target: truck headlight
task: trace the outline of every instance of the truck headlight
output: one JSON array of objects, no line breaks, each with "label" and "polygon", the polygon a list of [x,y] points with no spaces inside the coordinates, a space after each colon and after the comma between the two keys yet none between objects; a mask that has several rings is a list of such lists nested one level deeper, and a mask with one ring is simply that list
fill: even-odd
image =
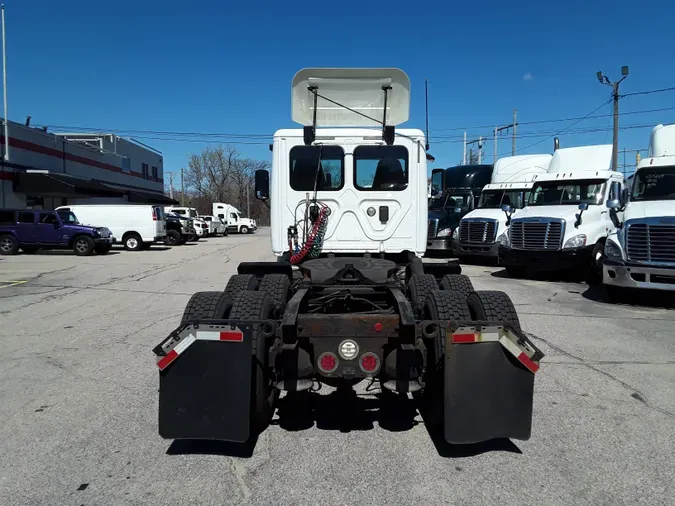
[{"label": "truck headlight", "polygon": [[508,236],[508,232],[504,232],[498,237],[497,241],[500,245],[505,246],[509,246],[510,242]]},{"label": "truck headlight", "polygon": [[604,251],[604,255],[609,258],[615,258],[622,259],[623,257],[622,252],[619,246],[615,242],[610,239],[608,239],[605,244]]},{"label": "truck headlight", "polygon": [[437,233],[437,237],[447,237],[452,235],[452,229],[448,228],[446,228],[439,230]]},{"label": "truck headlight", "polygon": [[586,245],[587,238],[585,234],[579,234],[567,240],[564,245],[562,249],[570,249],[582,247]]}]

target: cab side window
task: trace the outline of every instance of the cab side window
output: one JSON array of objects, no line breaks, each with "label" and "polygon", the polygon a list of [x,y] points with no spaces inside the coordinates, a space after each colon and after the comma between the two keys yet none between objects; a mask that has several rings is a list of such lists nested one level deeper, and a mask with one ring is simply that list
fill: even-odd
[{"label": "cab side window", "polygon": [[33,224],[34,222],[34,213],[32,212],[19,212],[18,215],[17,222],[20,223],[29,224]]},{"label": "cab side window", "polygon": [[49,213],[40,213],[39,218],[39,223],[42,224],[49,224],[53,225],[59,223],[58,219],[55,214]]}]

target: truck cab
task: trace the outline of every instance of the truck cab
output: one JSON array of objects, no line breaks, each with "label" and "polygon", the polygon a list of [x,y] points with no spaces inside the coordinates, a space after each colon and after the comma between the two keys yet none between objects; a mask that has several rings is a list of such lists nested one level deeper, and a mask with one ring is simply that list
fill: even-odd
[{"label": "truck cab", "polygon": [[460,226],[455,229],[453,239],[458,241],[458,255],[460,259],[468,257],[478,257],[492,259],[498,259],[499,244],[505,241],[513,214],[524,207],[530,195],[533,184],[532,179],[535,175],[545,173],[552,158],[551,154],[535,154],[504,157],[499,159],[495,164],[491,183],[483,188],[477,208],[465,215],[460,221]]},{"label": "truck cab", "polygon": [[244,234],[253,233],[257,228],[257,224],[255,220],[243,216],[241,212],[234,206],[223,202],[216,202],[212,204],[212,210],[213,216],[222,220],[230,233],[239,233]]},{"label": "truck cab", "polygon": [[675,124],[655,126],[651,134],[648,158],[641,160],[632,179],[632,186],[624,193],[617,185],[612,188],[612,198],[606,202],[609,212],[618,226],[611,232],[605,245],[603,264],[604,275],[602,279],[611,300],[619,300],[626,288],[675,291]]},{"label": "truck cab", "polygon": [[428,250],[445,251],[458,255],[459,250],[457,238],[452,236],[458,228],[461,218],[476,208],[479,201],[482,189],[492,180],[493,165],[465,165],[452,167],[445,169],[433,169],[432,174],[432,187],[428,213],[427,240],[426,246]]},{"label": "truck cab", "polygon": [[612,145],[596,145],[559,149],[554,152],[547,173],[534,176],[532,190],[526,207],[518,212],[511,222],[508,235],[499,246],[499,259],[511,276],[524,276],[529,271],[559,271],[570,270],[580,273],[592,284],[602,280],[602,260],[606,238],[616,229],[605,204],[610,198],[609,190],[613,183],[619,188],[623,188],[625,178],[622,174],[610,170],[612,151]]}]

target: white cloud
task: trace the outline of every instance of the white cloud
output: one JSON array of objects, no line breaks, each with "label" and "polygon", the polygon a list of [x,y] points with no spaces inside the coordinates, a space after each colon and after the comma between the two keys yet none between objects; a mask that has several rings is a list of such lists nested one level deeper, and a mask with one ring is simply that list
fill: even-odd
[{"label": "white cloud", "polygon": [[528,81],[533,80],[534,78],[534,76],[529,72],[528,72],[524,74],[523,79],[523,80]]}]

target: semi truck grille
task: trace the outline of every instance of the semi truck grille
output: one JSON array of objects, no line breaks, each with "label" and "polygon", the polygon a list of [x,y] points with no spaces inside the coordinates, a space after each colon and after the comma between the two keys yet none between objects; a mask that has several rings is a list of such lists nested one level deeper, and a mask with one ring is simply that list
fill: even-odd
[{"label": "semi truck grille", "polygon": [[547,220],[527,221],[523,220],[517,221],[515,220],[511,222],[509,235],[512,248],[516,249],[531,250],[557,250],[561,248],[561,243],[563,235],[563,222],[560,220]]},{"label": "semi truck grille", "polygon": [[633,261],[648,262],[675,263],[675,225],[658,225],[642,223],[628,224],[626,239],[628,259]]},{"label": "semi truck grille", "polygon": [[439,220],[435,219],[431,220],[428,220],[428,238],[435,238],[437,234],[438,230],[438,226]]},{"label": "semi truck grille", "polygon": [[462,220],[459,233],[460,243],[494,243],[497,229],[497,220]]}]

